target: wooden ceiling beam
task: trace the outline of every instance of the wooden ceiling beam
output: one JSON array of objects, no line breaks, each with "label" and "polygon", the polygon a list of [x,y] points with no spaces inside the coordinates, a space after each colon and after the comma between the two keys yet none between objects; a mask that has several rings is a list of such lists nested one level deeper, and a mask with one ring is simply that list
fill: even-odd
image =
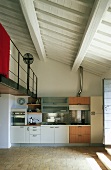
[{"label": "wooden ceiling beam", "polygon": [[77,71],[83,60],[86,54],[91,43],[96,32],[100,22],[101,22],[103,16],[106,11],[110,5],[111,4],[111,0],[97,0],[99,1],[95,1],[94,7],[93,7],[91,15],[89,19],[88,26],[87,24],[86,30],[84,34],[84,36],[79,50],[75,60],[72,67],[72,70]]},{"label": "wooden ceiling beam", "polygon": [[44,61],[46,58],[45,50],[44,47],[41,37],[39,26],[38,21],[36,15],[35,9],[34,7],[33,0],[20,0],[20,2],[24,16],[26,20],[28,28],[29,28],[29,31],[33,42],[38,55],[40,60]]},{"label": "wooden ceiling beam", "polygon": [[41,3],[47,4],[47,5],[55,7],[58,9],[60,9],[71,13],[77,17],[84,19],[87,19],[88,18],[87,14],[80,12],[76,10],[70,8],[62,5],[58,3],[55,2],[57,1],[53,2],[48,0],[35,0],[35,4],[36,6],[36,1],[39,1]]}]

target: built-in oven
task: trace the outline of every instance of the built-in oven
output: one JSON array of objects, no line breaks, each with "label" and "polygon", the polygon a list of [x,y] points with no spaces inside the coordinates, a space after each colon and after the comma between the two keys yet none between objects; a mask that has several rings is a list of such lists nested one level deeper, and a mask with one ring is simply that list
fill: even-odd
[{"label": "built-in oven", "polygon": [[13,109],[11,113],[11,125],[16,126],[26,125],[27,123],[27,114],[26,109]]}]

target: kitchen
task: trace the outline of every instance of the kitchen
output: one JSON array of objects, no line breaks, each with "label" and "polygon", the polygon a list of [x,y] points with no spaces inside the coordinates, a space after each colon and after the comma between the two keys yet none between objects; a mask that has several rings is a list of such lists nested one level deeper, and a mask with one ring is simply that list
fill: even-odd
[{"label": "kitchen", "polygon": [[[70,101],[76,97],[68,97],[70,98],[62,97],[48,97],[37,98],[42,101],[46,101],[47,100],[49,102],[48,107],[55,109],[55,106],[52,107],[50,104],[50,101],[62,102],[67,100],[68,103],[64,104],[65,103],[55,103],[56,107],[61,109],[61,105],[62,106],[62,110],[61,111],[63,112],[55,113],[41,113],[41,108],[43,107],[43,103],[36,103],[36,99],[34,104],[29,102],[27,97],[20,96],[22,97],[14,96],[10,95],[11,99],[13,96],[14,102],[12,106],[13,109],[10,110],[9,117],[8,116],[11,130],[9,134],[11,133],[11,138],[9,135],[9,140],[10,140],[8,144],[10,146],[14,144],[20,144],[17,146],[21,146],[26,143],[27,146],[34,143],[39,144],[41,143],[50,146],[55,144],[56,145],[66,145],[64,146],[71,145],[80,144],[81,146],[85,144],[89,146],[92,142],[93,143],[100,145],[104,144],[103,143],[103,137],[102,120],[101,118],[100,127],[98,127],[98,131],[91,132],[95,126],[95,123],[92,124],[90,116],[90,110],[89,112],[90,107],[89,103],[91,99],[94,101],[100,102],[100,106],[102,109],[102,97],[97,96],[90,99],[89,97],[78,97],[84,99],[82,98],[88,99],[88,101],[87,105],[83,105],[77,105],[78,110],[78,106],[81,108],[81,107],[85,107],[86,110],[81,114],[79,110],[73,111],[72,108],[67,110],[67,112],[64,111],[63,108],[67,108],[66,107],[70,108],[70,106],[76,106],[76,105],[70,105],[69,101]],[[70,129],[75,126],[79,128],[85,127],[90,129],[88,131],[89,138],[88,141],[76,141],[72,139],[71,138],[71,131],[76,131]],[[26,119],[21,118],[19,117],[20,118],[16,118],[13,116],[17,116],[18,112],[20,112],[20,117],[22,112],[23,115],[23,111],[27,116]],[[36,106],[34,105],[39,106],[39,112],[38,109],[34,112],[29,109],[31,104],[35,107]],[[24,104],[20,105],[17,101],[21,100],[19,99],[24,99]],[[85,120],[82,122],[83,115],[85,116]],[[21,123],[21,119],[24,121],[24,125],[22,124]],[[17,124],[19,119],[20,120],[20,124]],[[101,111],[101,115],[103,115],[102,110]],[[56,140],[58,134],[59,138],[57,139]],[[1,134],[2,136],[3,134],[3,130]],[[33,120],[29,119],[32,117]],[[16,121],[15,124],[14,123],[13,125],[14,121]],[[47,105],[45,102],[45,106]],[[79,132],[78,135],[80,135]],[[94,107],[93,110],[94,112]],[[11,119],[12,116],[12,121]],[[30,121],[35,121],[33,122]],[[20,125],[18,126],[15,125]]]}]

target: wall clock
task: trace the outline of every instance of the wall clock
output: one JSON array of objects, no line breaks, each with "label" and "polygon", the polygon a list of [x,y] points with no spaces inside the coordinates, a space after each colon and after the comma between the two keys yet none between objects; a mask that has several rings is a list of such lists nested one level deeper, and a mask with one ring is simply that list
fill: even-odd
[{"label": "wall clock", "polygon": [[23,105],[25,103],[25,99],[23,98],[18,98],[17,101],[18,104]]}]

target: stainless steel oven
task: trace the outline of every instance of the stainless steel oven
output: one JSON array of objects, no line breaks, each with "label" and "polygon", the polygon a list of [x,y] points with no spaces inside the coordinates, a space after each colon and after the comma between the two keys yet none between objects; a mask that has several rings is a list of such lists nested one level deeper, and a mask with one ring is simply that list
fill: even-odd
[{"label": "stainless steel oven", "polygon": [[27,123],[27,113],[25,109],[21,110],[23,109],[17,109],[19,110],[15,109],[17,110],[12,110],[11,119],[11,125],[16,126],[26,125]]}]

